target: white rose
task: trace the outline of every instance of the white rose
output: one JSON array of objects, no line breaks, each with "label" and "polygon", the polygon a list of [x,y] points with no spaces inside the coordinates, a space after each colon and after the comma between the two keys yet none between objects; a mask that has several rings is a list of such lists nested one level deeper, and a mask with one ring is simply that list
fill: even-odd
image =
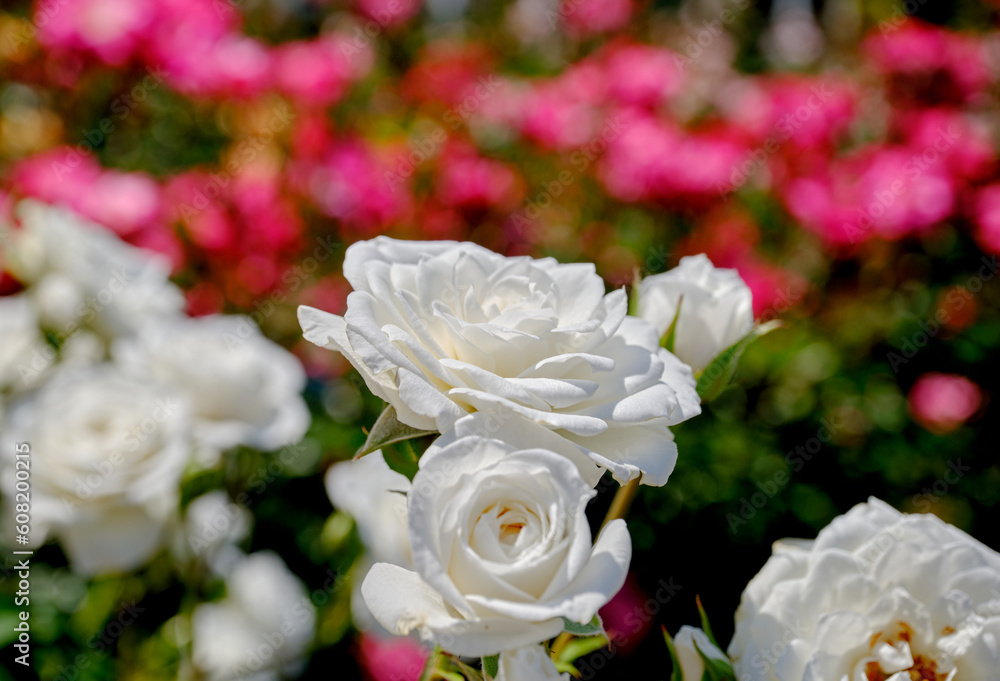
[{"label": "white rose", "polygon": [[1000,666],[1000,555],[952,526],[929,514],[904,515],[873,497],[822,529],[815,541],[782,541],[775,544],[773,555],[746,588],[736,618],[735,634],[729,649],[739,679],[751,681],[907,681],[914,678],[935,681],[994,681]]},{"label": "white rose", "polygon": [[0,391],[10,387],[15,391],[32,386],[51,362],[51,358],[55,356],[55,349],[46,344],[41,334],[37,312],[30,298],[23,294],[0,297],[0,379]]},{"label": "white rose", "polygon": [[402,635],[416,629],[422,637],[455,654],[475,656],[490,655],[547,640],[563,631],[563,618],[586,624],[623,586],[631,555],[631,544],[624,520],[609,522],[593,545],[584,508],[595,493],[568,458],[546,450],[518,450],[503,441],[466,437],[442,446],[434,445],[425,452],[408,497],[409,534],[415,572],[385,562],[374,565],[361,588],[372,615],[389,631]]},{"label": "white rose", "polygon": [[269,552],[259,552],[249,556],[236,566],[226,583],[227,594],[221,601],[197,605],[192,616],[192,660],[210,681],[221,681],[235,678],[261,681],[295,676],[304,667],[304,654],[313,639],[315,626],[315,609],[301,581],[291,573],[277,555]]},{"label": "white rose", "polygon": [[559,264],[554,259],[507,258],[471,243],[398,241],[382,237],[349,246],[343,272],[353,288],[344,318],[302,306],[298,315],[308,341],[342,352],[361,373],[372,392],[395,407],[399,420],[413,427],[445,432],[470,411],[495,412],[502,418],[513,413],[541,425],[600,459],[622,484],[641,475],[645,484],[662,485],[671,471],[676,450],[667,428],[701,412],[691,369],[660,347],[654,327],[626,314],[627,302],[623,289],[606,295],[604,283],[591,264]]},{"label": "white rose", "polygon": [[[165,527],[177,511],[179,480],[190,454],[188,405],[175,393],[161,384],[137,381],[121,374],[114,366],[107,364],[77,372],[60,371],[36,395],[16,405],[11,412],[4,439],[31,444],[31,538],[37,546],[49,531],[60,539],[75,569],[85,574],[134,568],[144,562],[162,545]],[[13,503],[15,478],[11,457],[5,456],[3,481],[8,503]],[[13,445],[4,445],[4,452],[13,452]]]},{"label": "white rose", "polygon": [[15,207],[20,227],[7,230],[6,263],[19,279],[27,283],[31,294],[37,289],[43,319],[58,326],[54,331],[70,334],[78,324],[92,325],[102,333],[111,337],[135,332],[150,320],[180,313],[184,307],[184,299],[179,289],[169,282],[170,265],[164,256],[126,244],[109,231],[67,211],[30,200],[23,200]]},{"label": "white rose", "polygon": [[328,494],[333,506],[353,516],[360,538],[368,551],[358,561],[352,572],[352,589],[351,606],[353,622],[360,630],[375,631],[378,627],[364,602],[361,584],[373,564],[383,562],[410,568],[412,564],[408,532],[406,495],[411,487],[410,481],[403,475],[391,470],[379,450],[356,460],[339,462],[329,468],[325,480]]},{"label": "white rose", "polygon": [[311,417],[301,395],[306,379],[301,363],[290,352],[263,336],[252,320],[236,315],[214,315],[197,318],[176,318],[149,325],[133,338],[119,339],[112,350],[115,358],[137,376],[146,376],[175,385],[192,403],[196,435],[202,443],[221,449],[243,444],[267,450],[299,442],[308,427]]},{"label": "white rose", "polygon": [[705,670],[705,666],[699,651],[709,658],[729,662],[725,654],[711,642],[702,629],[684,625],[673,639],[681,674],[681,681],[702,681]]},{"label": "white rose", "polygon": [[503,651],[499,657],[497,681],[571,681],[568,673],[560,674],[544,647],[539,645],[523,647],[512,651]]},{"label": "white rose", "polygon": [[702,371],[718,355],[748,333],[753,327],[752,293],[736,270],[715,268],[705,254],[681,258],[679,266],[669,271],[644,278],[639,285],[639,311],[641,317],[653,323],[662,338],[677,315],[679,303],[681,307],[675,330],[673,352],[697,372]]}]

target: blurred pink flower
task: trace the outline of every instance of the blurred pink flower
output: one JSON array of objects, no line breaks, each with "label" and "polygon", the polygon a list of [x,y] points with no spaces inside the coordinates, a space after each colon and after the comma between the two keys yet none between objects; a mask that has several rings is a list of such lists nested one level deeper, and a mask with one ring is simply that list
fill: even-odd
[{"label": "blurred pink flower", "polygon": [[381,28],[391,28],[402,24],[415,16],[422,6],[422,0],[356,0],[356,8],[358,12],[372,20],[376,21]]},{"label": "blurred pink flower", "polygon": [[863,50],[879,73],[890,78],[890,90],[896,98],[932,101],[966,101],[985,94],[991,82],[989,62],[986,45],[976,37],[951,31],[913,19],[908,19],[894,30],[873,32],[864,42]]},{"label": "blurred pink flower", "polygon": [[685,83],[684,73],[677,60],[678,55],[668,50],[637,44],[627,44],[609,48],[605,56],[605,72],[608,94],[622,104],[655,108],[680,92]]},{"label": "blurred pink flower", "polygon": [[562,0],[558,13],[569,32],[585,36],[619,30],[627,25],[632,15],[633,7],[631,0]]},{"label": "blurred pink flower", "polygon": [[908,398],[909,411],[914,420],[925,428],[939,434],[951,432],[961,426],[979,410],[983,399],[982,391],[977,384],[962,376],[932,372],[920,376],[911,389]]},{"label": "blurred pink flower", "polygon": [[662,608],[665,594],[659,599],[650,598],[638,585],[630,574],[623,586],[610,602],[600,609],[600,615],[609,639],[614,642],[615,649],[625,655],[632,653],[647,636],[660,609]]},{"label": "blurred pink flower", "polygon": [[831,245],[854,245],[875,237],[893,240],[912,234],[925,232],[949,215],[955,207],[957,189],[936,147],[920,148],[876,146],[835,162],[816,175],[793,179],[782,189],[786,207],[796,219]]},{"label": "blurred pink flower", "polygon": [[384,638],[362,633],[358,642],[358,658],[367,678],[373,681],[418,681],[429,653],[412,639],[403,637]]},{"label": "blurred pink flower", "polygon": [[590,141],[599,133],[602,119],[605,114],[602,108],[606,93],[606,79],[602,67],[590,61],[573,66],[556,78],[537,82],[525,98],[521,132],[548,149],[569,149],[580,146]]},{"label": "blurred pink flower", "polygon": [[858,95],[854,86],[845,80],[830,77],[766,76],[737,85],[733,90],[733,96],[722,99],[721,104],[728,119],[751,136],[756,144],[763,146],[772,140],[765,151],[770,154],[772,149],[790,151],[795,155],[802,149],[830,149],[847,130],[854,120]]},{"label": "blurred pink flower", "polygon": [[994,184],[981,189],[974,196],[972,203],[972,220],[975,227],[975,238],[984,252],[995,254],[1000,254],[1000,185]]},{"label": "blurred pink flower", "polygon": [[36,7],[35,22],[39,29],[39,40],[42,45],[58,50],[77,50],[91,53],[107,64],[119,66],[130,60],[137,50],[148,38],[149,32],[156,25],[157,8],[154,0],[76,0],[72,2],[37,2]]},{"label": "blurred pink flower", "polygon": [[406,151],[400,148],[395,155],[386,150],[381,153],[362,139],[338,141],[328,152],[321,162],[312,164],[304,171],[307,178],[307,192],[318,209],[325,214],[339,220],[354,238],[373,236],[395,222],[400,221],[412,208],[409,178],[399,173],[397,160],[405,157]]},{"label": "blurred pink flower", "polygon": [[600,161],[598,175],[611,195],[625,201],[659,200],[686,203],[710,199],[727,191],[732,174],[744,157],[746,149],[731,132],[723,128],[688,131],[667,120],[626,112],[612,117],[618,133],[612,136]]},{"label": "blurred pink flower", "polygon": [[438,177],[435,185],[438,199],[447,206],[466,208],[496,208],[502,210],[512,210],[523,198],[524,188],[519,176],[507,165],[499,161],[479,156],[472,148],[456,144],[448,147],[442,155],[439,164]]},{"label": "blurred pink flower", "polygon": [[317,40],[291,42],[277,47],[273,52],[272,64],[274,85],[278,91],[297,101],[310,106],[327,106],[341,98],[355,74],[348,57],[338,49],[338,40],[326,38]]},{"label": "blurred pink flower", "polygon": [[[995,170],[996,162],[992,131],[986,122],[972,117],[956,109],[944,108],[914,110],[900,110],[898,124],[901,134],[911,148],[922,150],[944,148],[941,153],[945,167],[955,176],[970,179],[980,179]],[[941,144],[943,138],[948,145]]]}]

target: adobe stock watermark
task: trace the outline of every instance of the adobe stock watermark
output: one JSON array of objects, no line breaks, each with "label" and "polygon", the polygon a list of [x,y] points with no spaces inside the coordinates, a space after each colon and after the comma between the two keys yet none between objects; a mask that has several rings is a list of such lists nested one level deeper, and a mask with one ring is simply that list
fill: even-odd
[{"label": "adobe stock watermark", "polygon": [[[97,660],[111,653],[115,643],[129,626],[133,625],[145,608],[138,606],[134,600],[120,603],[116,616],[105,624],[102,630],[90,638],[87,642],[88,647],[98,652]],[[81,670],[87,670],[96,660],[86,653],[80,653],[66,666],[57,666],[57,674],[52,681],[77,681],[81,676]]]},{"label": "adobe stock watermark", "polygon": [[683,590],[683,585],[676,584],[673,577],[658,580],[656,593],[642,604],[634,606],[622,619],[623,624],[629,627],[628,631],[613,631],[609,637],[608,644],[589,655],[576,661],[574,665],[580,673],[579,678],[588,681],[598,675],[617,654],[619,650],[627,646],[633,637],[645,629],[655,616]]},{"label": "adobe stock watermark", "polygon": [[675,54],[674,59],[675,64],[683,70],[699,59],[725,31],[724,27],[733,23],[739,14],[752,5],[751,0],[737,0],[733,5],[732,9],[728,8],[722,10],[717,19],[703,21],[701,27],[694,33],[688,32],[681,48],[682,54]]},{"label": "adobe stock watermark", "polygon": [[[939,307],[932,318],[918,322],[918,329],[900,341],[898,345],[899,351],[888,351],[886,358],[894,374],[898,374],[899,370],[908,363],[940,333],[942,327],[951,321],[953,314],[960,312],[967,305],[967,297],[971,294],[976,294],[983,290],[985,283],[995,278],[998,270],[997,256],[983,256],[980,261],[981,265],[977,273],[969,277],[962,287],[952,289],[946,296],[947,302],[955,306],[950,310]],[[962,288],[969,293],[962,293]]]},{"label": "adobe stock watermark", "polygon": [[236,147],[235,154],[218,172],[209,173],[207,178],[195,192],[190,201],[183,201],[176,205],[180,217],[185,221],[197,216],[211,204],[213,200],[221,196],[232,180],[256,159],[261,150],[272,142],[276,135],[288,129],[296,114],[286,104],[272,110],[271,116],[263,129],[243,139]]},{"label": "adobe stock watermark", "polygon": [[[417,139],[409,140],[409,152],[397,156],[393,169],[384,171],[383,178],[388,188],[394,192],[404,181],[412,176],[419,166],[437,155],[448,139],[448,134],[444,127],[437,125],[429,132]],[[486,76],[480,76],[472,93],[444,113],[443,120],[450,130],[455,131],[477,111],[482,105],[500,86],[493,73]]]},{"label": "adobe stock watermark", "polygon": [[769,135],[761,145],[747,152],[745,160],[731,167],[730,180],[728,184],[719,183],[717,187],[720,197],[724,197],[740,188],[765,165],[769,156],[777,153],[788,139],[829,102],[833,94],[824,83],[810,87],[811,94],[806,98],[806,103],[796,108],[794,112],[785,113],[774,125],[773,134]]},{"label": "adobe stock watermark", "polygon": [[786,453],[784,457],[785,464],[792,470],[791,475],[784,469],[777,470],[768,481],[754,483],[757,489],[752,495],[741,497],[738,514],[728,513],[726,517],[731,533],[736,534],[739,529],[747,524],[777,495],[785,488],[792,479],[792,475],[797,473],[823,449],[824,445],[829,444],[842,425],[838,423],[835,417],[831,416],[829,420],[825,418],[820,420],[821,426],[815,435]]},{"label": "adobe stock watermark", "polygon": [[[279,305],[288,301],[289,295],[293,294],[310,281],[313,274],[319,270],[321,263],[327,261],[341,245],[332,235],[316,237],[314,250],[298,263],[287,268],[281,275],[280,281],[282,286],[272,291],[263,298],[254,301],[253,310],[246,313],[257,327],[262,327],[264,321],[272,316]],[[244,320],[237,324],[236,334],[226,333],[223,339],[229,352],[233,352],[250,338],[257,338],[258,332]]]},{"label": "adobe stock watermark", "polygon": [[180,403],[166,398],[155,399],[154,407],[151,413],[140,420],[123,433],[121,446],[108,454],[106,460],[90,463],[94,472],[77,476],[74,494],[62,494],[63,507],[71,515],[75,514],[77,506],[94,496],[98,489],[113,476],[118,467],[128,459],[127,454],[135,451],[148,441],[158,436],[164,424],[171,420],[180,410]]},{"label": "adobe stock watermark", "polygon": [[[122,268],[112,272],[106,285],[86,295],[77,305],[75,309],[76,319],[66,323],[61,330],[51,332],[51,337],[60,348],[86,326],[96,322],[100,314],[115,301],[117,297],[124,293],[136,277],[137,273]],[[29,387],[37,381],[40,375],[56,362],[58,350],[48,343],[38,347],[18,365],[18,376],[24,386]]]},{"label": "adobe stock watermark", "polygon": [[575,168],[576,174],[564,169],[556,178],[543,184],[541,190],[527,202],[523,209],[515,213],[508,224],[517,235],[522,235],[528,230],[532,229],[533,223],[552,202],[575,182],[577,177],[585,173],[592,163],[598,160],[610,144],[626,133],[630,126],[617,115],[605,118],[603,126],[597,136],[573,151],[569,158],[570,162]]},{"label": "adobe stock watermark", "polygon": [[933,142],[921,152],[913,154],[902,167],[906,182],[902,179],[895,180],[886,187],[876,190],[868,206],[856,208],[856,219],[852,222],[845,222],[842,227],[851,244],[855,244],[859,238],[864,237],[875,228],[876,222],[895,203],[896,199],[906,193],[908,184],[916,181],[928,170],[940,161],[944,153],[951,149],[960,137],[959,133],[952,127],[946,129],[942,127],[938,130]]},{"label": "adobe stock watermark", "polygon": [[888,17],[880,20],[877,25],[880,32],[883,37],[888,35],[898,30],[906,23],[908,17],[912,16],[925,4],[927,0],[906,0],[901,4],[894,5],[893,10]]},{"label": "adobe stock watermark", "polygon": [[51,167],[57,179],[62,180],[64,175],[69,173],[106,141],[107,137],[116,130],[118,124],[126,120],[135,108],[147,99],[150,92],[156,89],[164,82],[164,72],[161,67],[146,67],[146,76],[129,91],[115,98],[109,107],[115,115],[102,118],[94,128],[80,131],[85,139],[74,146],[61,162],[53,160]]},{"label": "adobe stock watermark", "polygon": [[944,474],[928,487],[923,488],[919,493],[913,495],[911,500],[917,512],[925,513],[930,511],[935,503],[947,494],[965,475],[971,471],[972,467],[963,465],[961,459],[947,461],[947,469]]}]

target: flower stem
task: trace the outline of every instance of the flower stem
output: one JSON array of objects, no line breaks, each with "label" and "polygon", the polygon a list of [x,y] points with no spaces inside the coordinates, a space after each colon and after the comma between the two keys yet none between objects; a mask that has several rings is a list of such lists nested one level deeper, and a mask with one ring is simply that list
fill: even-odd
[{"label": "flower stem", "polygon": [[[637,494],[640,484],[640,478],[635,478],[625,485],[618,488],[603,522],[602,521],[601,530],[613,520],[625,517]],[[554,661],[558,660],[560,655],[572,638],[572,634],[564,631],[556,638],[551,647],[551,656]]]},{"label": "flower stem", "polygon": [[613,520],[623,518],[627,515],[629,509],[633,501],[637,494],[640,484],[640,479],[636,478],[618,489],[612,501],[601,527],[603,527]]}]

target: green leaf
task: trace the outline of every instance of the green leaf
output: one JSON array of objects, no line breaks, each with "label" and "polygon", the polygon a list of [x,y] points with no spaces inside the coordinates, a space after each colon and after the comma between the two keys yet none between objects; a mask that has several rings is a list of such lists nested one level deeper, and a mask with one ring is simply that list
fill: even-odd
[{"label": "green leaf", "polygon": [[667,631],[665,627],[661,627],[662,632],[668,651],[669,656],[672,664],[672,672],[669,681],[685,681],[682,677],[679,659],[672,638]]},{"label": "green leaf", "polygon": [[608,645],[608,639],[606,635],[597,635],[593,636],[572,639],[562,650],[558,657],[558,661],[570,663],[579,658]]},{"label": "green leaf", "polygon": [[488,679],[493,679],[497,676],[499,667],[499,655],[494,655],[482,658],[482,668],[485,675]]},{"label": "green leaf", "polygon": [[411,481],[413,480],[419,467],[419,458],[411,445],[409,441],[405,440],[391,445],[388,445],[381,450],[384,458],[390,469],[401,474]]},{"label": "green leaf", "polygon": [[436,432],[414,428],[399,421],[394,406],[388,405],[377,419],[371,430],[365,443],[353,457],[356,459],[389,445],[432,434]]},{"label": "green leaf", "polygon": [[710,401],[723,392],[730,382],[735,372],[739,359],[743,352],[753,341],[782,326],[780,320],[773,320],[766,323],[756,326],[746,335],[717,356],[701,373],[697,381],[697,391],[703,402]]},{"label": "green leaf", "polygon": [[682,294],[678,300],[677,310],[670,325],[661,339],[660,345],[673,354],[676,332],[676,328],[681,311],[684,298]]},{"label": "green leaf", "polygon": [[604,635],[604,631],[603,624],[599,615],[595,614],[593,618],[588,623],[584,624],[573,622],[563,616],[564,631],[577,636],[585,636]]},{"label": "green leaf", "polygon": [[718,642],[713,633],[709,621],[708,616],[700,600],[700,596],[696,595],[696,603],[701,622],[702,628],[707,637],[714,646],[721,649]]},{"label": "green leaf", "polygon": [[715,658],[708,657],[699,647],[696,640],[694,643],[695,648],[702,660],[704,667],[704,672],[701,681],[736,681],[735,673],[729,661]]}]

